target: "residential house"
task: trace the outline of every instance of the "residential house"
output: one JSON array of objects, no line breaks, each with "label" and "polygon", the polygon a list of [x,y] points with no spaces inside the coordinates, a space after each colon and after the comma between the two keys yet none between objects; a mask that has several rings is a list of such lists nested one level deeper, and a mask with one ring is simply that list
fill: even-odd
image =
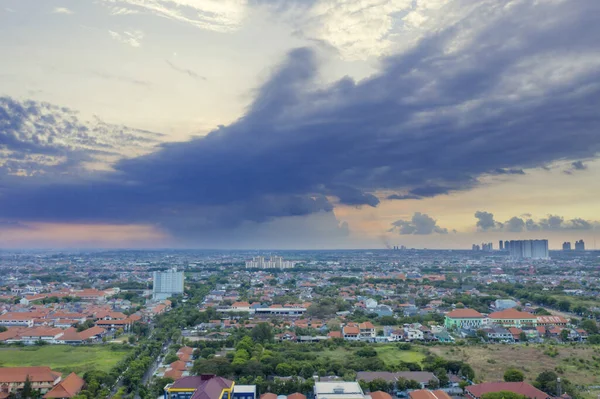
[{"label": "residential house", "polygon": [[569,322],[567,319],[561,316],[536,316],[537,322],[537,326],[553,326],[566,327]]},{"label": "residential house", "polygon": [[452,399],[445,391],[439,390],[434,390],[434,391],[422,389],[420,390],[416,390],[409,392],[409,398],[412,399]]},{"label": "residential house", "polygon": [[359,340],[360,338],[360,331],[359,327],[355,324],[353,323],[349,323],[349,324],[343,327],[342,330],[343,338],[346,340]]},{"label": "residential house", "polygon": [[482,395],[493,392],[508,391],[523,395],[530,399],[551,399],[551,396],[540,390],[525,382],[490,382],[468,386],[465,389],[466,396],[472,399],[480,399]]},{"label": "residential house", "polygon": [[375,339],[376,335],[376,331],[374,325],[370,322],[365,322],[359,324],[360,339],[363,340],[368,340],[367,341]]},{"label": "residential house", "polygon": [[502,327],[494,326],[496,327],[492,327],[483,329],[486,334],[487,338],[490,340],[504,342],[514,342],[513,334],[508,330]]},{"label": "residential house", "polygon": [[45,399],[67,399],[72,398],[81,392],[85,384],[85,381],[75,373],[72,373],[57,384],[49,391],[42,397]]}]

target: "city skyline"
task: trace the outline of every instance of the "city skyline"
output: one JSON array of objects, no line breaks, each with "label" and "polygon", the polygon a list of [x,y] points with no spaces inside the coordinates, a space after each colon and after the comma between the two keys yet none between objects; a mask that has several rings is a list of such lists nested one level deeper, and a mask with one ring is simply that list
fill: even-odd
[{"label": "city skyline", "polygon": [[562,243],[583,240],[587,249],[595,249],[600,223],[600,159],[600,89],[597,83],[600,66],[596,0],[583,0],[576,9],[563,1],[435,0],[428,1],[366,0],[100,0],[92,3],[72,0],[0,0],[0,25],[5,29],[0,41],[4,56],[0,76],[0,248],[161,248],[270,249],[379,248],[402,246],[410,248],[470,249],[474,244],[516,240],[548,239],[550,250],[562,249]]}]

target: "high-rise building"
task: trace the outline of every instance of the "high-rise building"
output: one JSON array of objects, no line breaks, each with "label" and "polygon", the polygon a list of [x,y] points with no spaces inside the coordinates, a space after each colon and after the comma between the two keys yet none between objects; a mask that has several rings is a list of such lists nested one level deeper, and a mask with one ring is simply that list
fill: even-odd
[{"label": "high-rise building", "polygon": [[475,244],[472,245],[472,250],[475,251],[480,251],[481,249],[479,245]]},{"label": "high-rise building", "polygon": [[184,272],[179,272],[174,267],[173,269],[162,272],[157,271],[153,273],[153,300],[162,300],[177,295],[183,294],[184,290]]},{"label": "high-rise building", "polygon": [[580,240],[575,242],[575,250],[578,251],[585,251],[585,245],[583,239]]},{"label": "high-rise building", "polygon": [[562,245],[562,250],[565,251],[570,251],[572,249],[571,244],[571,242],[564,242]]},{"label": "high-rise building", "polygon": [[261,256],[256,256],[252,260],[244,262],[246,269],[289,269],[295,267],[295,262],[291,261],[284,261],[282,257],[278,256],[273,256],[268,260]]},{"label": "high-rise building", "polygon": [[508,246],[510,257],[514,259],[549,259],[548,240],[544,239],[542,240],[511,240]]},{"label": "high-rise building", "polygon": [[503,245],[503,241],[501,240],[499,240],[499,250],[502,251],[504,250]]}]

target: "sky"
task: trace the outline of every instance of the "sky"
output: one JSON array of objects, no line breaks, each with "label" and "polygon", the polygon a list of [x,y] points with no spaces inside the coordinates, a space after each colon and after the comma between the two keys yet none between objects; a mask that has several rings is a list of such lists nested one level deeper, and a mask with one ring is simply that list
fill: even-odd
[{"label": "sky", "polygon": [[593,250],[600,228],[600,4],[597,0],[185,0],[0,0],[0,248],[164,248],[267,249],[384,248],[393,244],[419,248],[471,248],[471,244],[511,239],[547,238],[555,250],[565,241],[583,240]]}]

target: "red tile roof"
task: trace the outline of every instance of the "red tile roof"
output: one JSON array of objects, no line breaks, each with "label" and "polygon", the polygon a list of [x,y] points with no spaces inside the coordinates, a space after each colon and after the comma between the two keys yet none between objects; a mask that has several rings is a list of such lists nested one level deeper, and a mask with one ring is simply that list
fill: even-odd
[{"label": "red tile roof", "polygon": [[28,375],[31,382],[53,382],[61,376],[61,373],[52,370],[48,367],[42,366],[44,367],[0,367],[0,383],[24,383]]},{"label": "red tile roof", "polygon": [[452,318],[483,318],[483,315],[477,311],[473,309],[470,309],[467,308],[463,309],[456,309],[446,314],[447,317]]},{"label": "red tile roof", "polygon": [[409,392],[409,398],[412,399],[452,399],[446,392],[439,390],[432,391],[423,389],[421,390],[417,390]]},{"label": "red tile roof", "polygon": [[297,392],[292,394],[291,394],[287,396],[287,399],[306,399],[306,396],[304,394]]},{"label": "red tile roof", "polygon": [[537,320],[533,314],[526,312],[522,312],[512,308],[508,309],[502,311],[491,313],[488,318],[495,319],[528,319]]},{"label": "red tile roof", "polygon": [[69,398],[73,397],[79,393],[82,389],[85,384],[85,381],[74,373],[72,373],[55,386],[47,393],[43,397],[44,399],[49,398]]},{"label": "red tile roof", "polygon": [[489,382],[466,387],[466,391],[476,398],[480,398],[483,394],[493,392],[508,391],[520,394],[532,399],[546,399],[551,396],[525,382]]},{"label": "red tile roof", "polygon": [[392,396],[389,394],[385,392],[381,391],[374,391],[376,392],[371,392],[370,395],[372,399],[392,399]]}]

